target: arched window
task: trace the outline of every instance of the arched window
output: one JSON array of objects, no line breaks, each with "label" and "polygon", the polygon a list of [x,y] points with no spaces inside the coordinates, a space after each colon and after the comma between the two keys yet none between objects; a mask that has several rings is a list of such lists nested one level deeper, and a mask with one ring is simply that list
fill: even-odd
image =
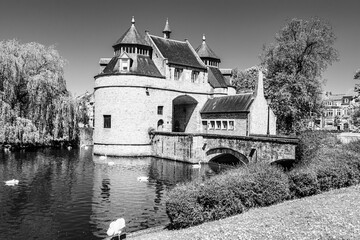
[{"label": "arched window", "polygon": [[157,123],[157,129],[158,131],[162,131],[163,129],[164,122],[161,118]]}]

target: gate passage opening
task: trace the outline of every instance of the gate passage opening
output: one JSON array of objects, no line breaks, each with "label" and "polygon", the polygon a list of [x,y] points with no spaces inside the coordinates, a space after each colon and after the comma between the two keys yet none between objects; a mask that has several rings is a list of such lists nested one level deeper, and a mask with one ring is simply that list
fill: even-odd
[{"label": "gate passage opening", "polygon": [[182,95],[177,97],[173,100],[173,122],[172,131],[175,132],[186,132],[186,129],[192,116],[195,109],[198,103],[193,97],[186,95]]}]

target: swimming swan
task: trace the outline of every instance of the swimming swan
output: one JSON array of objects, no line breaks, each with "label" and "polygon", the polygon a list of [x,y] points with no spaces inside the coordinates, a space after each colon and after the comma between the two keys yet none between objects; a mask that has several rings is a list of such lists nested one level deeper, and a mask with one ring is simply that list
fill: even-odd
[{"label": "swimming swan", "polygon": [[120,218],[115,221],[111,222],[108,230],[107,231],[107,235],[113,237],[116,235],[118,235],[119,240],[121,232],[125,226],[125,222],[124,218]]},{"label": "swimming swan", "polygon": [[201,162],[200,160],[197,164],[193,164],[192,167],[193,168],[201,168]]},{"label": "swimming swan", "polygon": [[142,182],[147,182],[149,177],[143,176],[141,176],[137,178],[137,181]]},{"label": "swimming swan", "polygon": [[18,184],[19,182],[19,180],[13,179],[11,180],[5,181],[5,185],[9,186],[13,186]]}]

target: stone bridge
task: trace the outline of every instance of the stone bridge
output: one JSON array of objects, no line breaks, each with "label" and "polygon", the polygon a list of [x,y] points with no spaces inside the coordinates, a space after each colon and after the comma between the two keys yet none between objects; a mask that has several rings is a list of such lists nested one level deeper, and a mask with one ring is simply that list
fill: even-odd
[{"label": "stone bridge", "polygon": [[185,133],[163,132],[153,132],[151,136],[152,138],[152,151],[154,156],[183,162],[196,163],[200,161],[205,162],[210,162],[227,163],[229,161],[246,164],[250,162],[255,162],[262,161],[270,163],[286,160],[295,159],[295,149],[298,143],[298,139],[296,138],[273,136],[233,136],[213,134],[193,134]]}]

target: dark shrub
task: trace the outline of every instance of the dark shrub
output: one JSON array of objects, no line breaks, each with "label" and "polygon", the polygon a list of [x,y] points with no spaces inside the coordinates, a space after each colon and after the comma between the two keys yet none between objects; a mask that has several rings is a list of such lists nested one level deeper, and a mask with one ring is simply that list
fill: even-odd
[{"label": "dark shrub", "polygon": [[313,168],[307,167],[299,167],[294,169],[288,173],[289,181],[289,186],[290,190],[291,198],[299,198],[314,195],[319,193],[320,192],[319,185],[316,172]]},{"label": "dark shrub", "polygon": [[241,202],[227,186],[226,183],[227,176],[223,175],[209,180],[204,183],[205,184],[200,185],[200,189],[198,198],[198,202],[202,207],[204,212],[203,215],[206,221],[216,220],[244,212],[244,207]]},{"label": "dark shrub", "polygon": [[250,164],[247,169],[243,169],[239,171],[232,171],[228,176],[227,181],[228,186],[232,192],[234,192],[235,196],[240,199],[243,204],[246,208],[268,206],[275,203],[281,202],[289,197],[289,189],[288,180],[286,174],[276,167],[266,164],[256,163],[258,164]]},{"label": "dark shrub", "polygon": [[197,225],[204,222],[203,214],[203,210],[202,205],[198,204],[197,199],[199,192],[199,183],[187,183],[189,184],[179,186],[170,191],[165,201],[166,203],[166,212],[170,220],[170,227],[177,229]]}]

